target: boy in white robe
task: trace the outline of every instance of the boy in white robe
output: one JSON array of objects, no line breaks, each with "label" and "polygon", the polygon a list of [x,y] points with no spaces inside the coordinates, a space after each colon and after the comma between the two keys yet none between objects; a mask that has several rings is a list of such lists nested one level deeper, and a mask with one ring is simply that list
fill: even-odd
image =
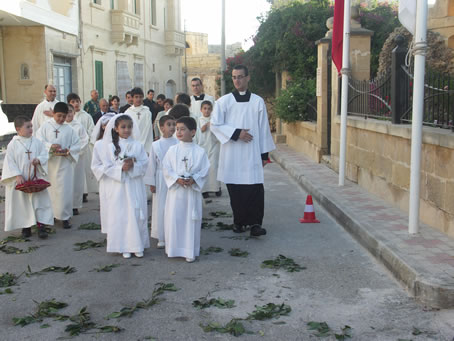
[{"label": "boy in white robe", "polygon": [[[92,145],[90,143],[87,148],[81,152],[79,157],[83,165],[84,172],[83,176],[84,188],[83,202],[87,202],[88,193],[96,193],[98,190],[97,182],[91,170]],[[71,93],[67,95],[67,103],[73,106],[75,111],[74,118],[77,121],[83,126],[88,136],[91,136],[94,128],[94,122],[92,116],[82,109],[81,108],[81,100],[79,96],[75,93]]]},{"label": "boy in white robe", "polygon": [[13,137],[12,141],[8,145],[3,165],[1,182],[5,184],[5,231],[11,231],[17,229],[22,228],[22,235],[25,239],[31,236],[31,226],[38,225],[38,238],[47,238],[48,235],[44,225],[53,225],[54,220],[50,198],[47,188],[40,192],[30,193],[25,193],[15,189],[16,185],[21,184],[33,177],[33,171],[35,166],[37,171],[37,178],[43,178],[47,173],[48,154],[43,144],[39,140],[32,136],[33,132],[32,124],[30,119],[24,116],[18,116],[14,121],[15,127],[18,135]]},{"label": "boy in white robe", "polygon": [[165,115],[160,118],[159,123],[160,129],[162,132],[162,137],[153,143],[149,155],[149,162],[147,172],[144,179],[145,185],[150,185],[150,189],[153,194],[152,203],[151,237],[158,240],[157,249],[165,248],[164,216],[164,212],[167,193],[167,187],[162,170],[162,163],[167,152],[170,147],[178,143],[178,140],[173,136],[175,132],[175,119],[169,115]]},{"label": "boy in white robe", "polygon": [[126,114],[120,114],[113,117],[108,124],[103,138],[104,144],[104,155],[100,158],[104,168],[104,187],[106,191],[105,201],[102,207],[109,213],[104,215],[107,234],[107,252],[113,252],[122,253],[123,258],[131,258],[131,253],[140,258],[144,256],[144,249],[150,246],[149,236],[147,227],[148,217],[146,193],[143,179],[148,165],[148,157],[141,143],[133,138],[138,134],[134,131],[136,123],[132,117]]},{"label": "boy in white robe", "polygon": [[176,136],[180,142],[169,149],[164,159],[163,166],[164,177],[168,188],[165,209],[164,225],[165,229],[165,249],[168,257],[185,257],[187,262],[193,262],[200,253],[200,236],[202,217],[202,197],[201,193],[210,165],[204,149],[192,142],[197,128],[197,122],[192,117],[182,117],[177,120],[176,130]]},{"label": "boy in white robe", "polygon": [[137,123],[140,132],[140,136],[138,139],[143,145],[145,150],[150,151],[153,140],[153,134],[152,115],[148,107],[143,105],[144,94],[141,88],[136,87],[131,90],[131,95],[133,98],[133,104],[125,113],[132,116]]},{"label": "boy in white robe", "polygon": [[72,228],[69,221],[72,216],[74,183],[74,169],[79,157],[80,149],[80,141],[78,135],[71,126],[65,123],[67,112],[68,114],[68,105],[63,102],[58,102],[55,106],[53,112],[53,118],[43,124],[37,133],[37,138],[43,142],[49,154],[49,160],[48,164],[49,174],[49,178],[52,185],[49,188],[53,211],[55,218],[63,222],[63,228],[67,229]]},{"label": "boy in white robe", "polygon": [[213,105],[211,101],[203,101],[201,108],[202,115],[199,119],[200,132],[199,140],[199,144],[207,153],[210,163],[210,170],[202,192],[204,198],[208,198],[210,192],[215,192],[217,197],[221,196],[221,190],[220,183],[217,179],[218,162],[219,160],[220,143],[211,131],[210,127],[211,113],[213,109]]},{"label": "boy in white robe", "polygon": [[[80,156],[75,166],[74,175],[74,182],[73,205],[73,215],[78,215],[79,213],[78,209],[82,208],[83,204],[84,185],[85,175],[85,160]],[[76,132],[79,137],[80,141],[80,145],[81,155],[88,149],[89,138],[84,127],[78,121],[74,119],[74,108],[72,105],[68,105],[69,109],[68,113],[66,117],[66,123],[70,125]]]},{"label": "boy in white robe", "polygon": [[168,98],[163,101],[163,104],[164,110],[158,113],[153,125],[154,139],[155,140],[159,139],[162,134],[161,134],[159,122],[160,122],[160,118],[164,116],[164,115],[168,115],[174,104],[173,100],[169,98]]}]

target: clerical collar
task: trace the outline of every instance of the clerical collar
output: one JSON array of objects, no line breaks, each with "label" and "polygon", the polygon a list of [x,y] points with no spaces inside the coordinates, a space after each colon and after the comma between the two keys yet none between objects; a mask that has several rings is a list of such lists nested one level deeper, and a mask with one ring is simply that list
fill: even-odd
[{"label": "clerical collar", "polygon": [[240,91],[236,90],[232,92],[233,96],[234,96],[236,101],[239,102],[249,102],[251,95],[251,93],[248,89],[247,91],[243,93],[244,92],[238,92]]},{"label": "clerical collar", "polygon": [[200,101],[204,100],[205,94],[202,94],[199,96],[194,95],[194,97],[196,101]]}]

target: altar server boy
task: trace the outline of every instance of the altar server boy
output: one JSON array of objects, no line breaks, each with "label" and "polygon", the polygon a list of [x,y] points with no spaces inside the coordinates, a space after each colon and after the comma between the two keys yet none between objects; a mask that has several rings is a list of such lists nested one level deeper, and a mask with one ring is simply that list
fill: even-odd
[{"label": "altar server boy", "polygon": [[136,87],[131,90],[131,95],[133,98],[133,105],[124,113],[131,116],[137,122],[140,133],[138,139],[142,144],[147,152],[151,149],[151,145],[153,141],[153,134],[152,115],[148,107],[143,105],[144,94],[141,88]]},{"label": "altar server boy", "polygon": [[165,115],[160,118],[159,123],[159,128],[162,133],[161,138],[153,143],[149,155],[149,162],[147,172],[145,178],[144,177],[145,184],[150,185],[152,194],[153,192],[152,205],[151,238],[158,239],[157,248],[164,248],[165,244],[164,221],[164,212],[167,193],[167,187],[162,170],[162,163],[167,152],[170,147],[178,143],[178,140],[173,136],[175,132],[175,119],[169,115]]},{"label": "altar server boy", "polygon": [[[83,199],[85,180],[85,160],[80,156],[75,166],[74,175],[74,182],[73,205],[73,215],[78,215],[79,213],[78,209],[82,208],[83,204]],[[70,125],[75,131],[79,137],[80,141],[80,155],[83,155],[89,147],[88,148],[89,138],[85,129],[80,122],[74,119],[74,108],[72,105],[68,105],[69,110],[66,119],[66,123]]]},{"label": "altar server boy", "polygon": [[68,105],[63,102],[58,102],[55,106],[53,112],[53,118],[47,121],[41,126],[36,135],[44,144],[49,154],[49,161],[48,165],[49,171],[49,178],[52,185],[49,188],[53,211],[55,218],[63,222],[63,228],[67,229],[72,228],[69,221],[73,214],[74,170],[79,157],[80,149],[80,141],[76,132],[70,125],[65,123],[66,117],[68,113]]},{"label": "altar server boy", "polygon": [[218,162],[219,160],[220,144],[218,140],[211,131],[210,127],[211,113],[213,110],[213,105],[211,101],[203,101],[201,105],[201,111],[202,115],[199,119],[200,134],[198,143],[206,152],[208,156],[210,164],[210,168],[208,176],[202,191],[203,197],[206,198],[209,196],[209,192],[215,192],[217,197],[221,195],[221,190],[220,183],[217,179]]},{"label": "altar server boy", "polygon": [[185,116],[177,120],[176,133],[179,143],[169,148],[163,162],[163,171],[168,190],[166,201],[164,222],[165,234],[165,249],[168,257],[185,257],[187,262],[193,262],[200,253],[200,236],[202,217],[202,197],[201,192],[210,166],[208,158],[203,148],[192,142],[197,129],[197,123],[193,118]]},{"label": "altar server boy", "polygon": [[8,145],[3,165],[1,182],[5,185],[5,231],[11,231],[17,229],[22,228],[22,237],[27,238],[31,236],[31,226],[38,225],[38,238],[47,238],[48,235],[44,225],[53,225],[54,221],[50,197],[47,189],[34,193],[25,193],[15,189],[16,185],[23,183],[33,176],[34,166],[37,170],[37,178],[41,179],[47,174],[48,166],[48,154],[44,145],[37,138],[32,137],[33,131],[31,120],[24,116],[17,116],[14,122],[17,134]]}]

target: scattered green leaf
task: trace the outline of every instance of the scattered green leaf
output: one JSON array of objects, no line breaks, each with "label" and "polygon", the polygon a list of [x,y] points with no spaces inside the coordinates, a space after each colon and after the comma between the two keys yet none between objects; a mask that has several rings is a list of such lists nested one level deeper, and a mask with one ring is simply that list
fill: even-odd
[{"label": "scattered green leaf", "polygon": [[96,327],[95,323],[91,321],[90,313],[87,311],[87,307],[83,307],[76,315],[69,317],[69,320],[73,323],[66,326],[65,331],[69,333],[70,336],[76,336],[82,333],[92,329]]},{"label": "scattered green leaf", "polygon": [[314,335],[318,337],[326,337],[330,335],[331,333],[331,329],[326,322],[318,322],[312,321],[307,323],[308,329],[309,330],[314,330],[318,332],[314,334]]},{"label": "scattered green leaf", "polygon": [[229,252],[230,255],[236,257],[242,257],[244,258],[248,256],[249,254],[249,252],[245,251],[240,250],[242,249],[236,248],[232,248]]},{"label": "scattered green leaf", "polygon": [[223,251],[223,248],[211,246],[206,249],[202,248],[200,250],[200,254],[203,255],[208,255],[212,253],[219,253]]},{"label": "scattered green leaf", "polygon": [[210,229],[215,226],[211,223],[206,222],[202,222],[201,228],[204,229]]},{"label": "scattered green leaf", "polygon": [[44,324],[39,327],[42,329],[48,328],[51,326],[48,324]]},{"label": "scattered green leaf", "polygon": [[28,266],[28,273],[25,274],[28,276],[28,277],[34,275],[41,275],[45,273],[52,272],[57,272],[67,274],[75,273],[77,271],[75,267],[67,266],[66,267],[54,266],[47,267],[41,270],[42,271],[32,272],[30,266]]},{"label": "scattered green leaf", "polygon": [[235,307],[235,301],[233,300],[227,300],[219,298],[215,299],[215,298],[208,299],[207,297],[202,297],[197,300],[194,300],[192,304],[195,308],[200,309],[204,309],[209,307],[214,306],[221,309],[226,309]]},{"label": "scattered green leaf", "polygon": [[122,331],[123,329],[117,326],[106,325],[106,326],[99,327],[97,328],[100,334],[101,333],[117,333]]},{"label": "scattered green leaf", "polygon": [[25,239],[21,236],[16,236],[10,235],[12,236],[9,236],[0,241],[0,245],[5,245],[8,243],[15,243],[24,242],[28,242],[31,240],[29,239]]},{"label": "scattered green leaf", "polygon": [[90,271],[94,272],[92,271],[101,272],[111,272],[113,268],[119,267],[121,265],[119,264],[111,264],[109,265],[108,265],[101,267],[94,268],[94,269]]},{"label": "scattered green leaf", "polygon": [[78,229],[81,230],[101,230],[101,225],[91,222],[92,223],[81,224]]},{"label": "scattered green leaf", "polygon": [[217,218],[228,218],[233,216],[231,215],[233,214],[222,211],[214,211],[216,212],[211,212],[209,213],[212,217]]},{"label": "scattered green leaf", "polygon": [[346,325],[342,328],[341,329],[341,333],[339,334],[334,334],[336,340],[340,340],[343,341],[347,339],[352,337],[351,332],[351,327],[347,325]]},{"label": "scattered green leaf", "polygon": [[273,260],[267,260],[263,261],[261,267],[263,268],[267,268],[278,269],[282,268],[288,271],[289,272],[298,272],[301,270],[303,270],[307,268],[299,265],[300,264],[295,263],[293,259],[285,257],[286,256],[280,255]]},{"label": "scattered green leaf", "polygon": [[17,276],[14,274],[8,272],[0,274],[0,288],[9,287],[17,284],[18,276]]},{"label": "scattered green leaf", "polygon": [[291,307],[283,303],[279,305],[273,303],[269,303],[262,306],[254,306],[257,308],[252,313],[248,313],[248,320],[264,320],[274,318],[278,318],[282,316],[288,315],[291,311]]},{"label": "scattered green leaf", "polygon": [[85,250],[91,248],[97,248],[106,246],[106,239],[102,240],[104,241],[99,242],[95,242],[91,240],[89,240],[85,242],[75,243],[74,245],[78,247],[73,249],[76,251],[78,251]]},{"label": "scattered green leaf", "polygon": [[232,230],[233,228],[233,224],[226,224],[222,222],[218,222],[216,223],[217,231]]},{"label": "scattered green leaf", "polygon": [[246,330],[243,324],[236,319],[233,319],[224,326],[216,322],[210,322],[206,325],[200,324],[200,326],[203,330],[205,332],[210,332],[215,331],[221,333],[228,333],[236,337],[237,337],[245,333],[251,333],[247,331]]},{"label": "scattered green leaf", "polygon": [[7,254],[20,254],[29,253],[39,248],[38,246],[32,246],[25,250],[26,249],[21,249],[11,246],[5,244],[0,246],[0,251],[1,251]]},{"label": "scattered green leaf", "polygon": [[42,322],[43,318],[53,317],[59,320],[63,320],[69,317],[62,315],[58,314],[57,311],[64,308],[69,305],[63,302],[59,302],[54,299],[41,302],[35,302],[37,305],[37,311],[33,314],[18,318],[13,316],[13,321],[15,325],[19,325],[23,327],[29,324],[38,322]]}]

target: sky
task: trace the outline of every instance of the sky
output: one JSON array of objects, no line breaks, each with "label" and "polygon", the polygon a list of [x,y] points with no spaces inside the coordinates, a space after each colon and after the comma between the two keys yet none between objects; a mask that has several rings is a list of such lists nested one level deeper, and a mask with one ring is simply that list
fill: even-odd
[{"label": "sky", "polygon": [[[226,44],[231,44],[237,42],[241,42],[245,51],[252,45],[251,37],[255,34],[258,28],[259,24],[257,17],[267,12],[270,8],[270,4],[265,0],[225,0],[226,14],[226,27],[225,31],[226,39]],[[208,33],[208,44],[221,44],[221,0],[181,0],[182,11],[182,15],[186,31],[195,32]]]}]

